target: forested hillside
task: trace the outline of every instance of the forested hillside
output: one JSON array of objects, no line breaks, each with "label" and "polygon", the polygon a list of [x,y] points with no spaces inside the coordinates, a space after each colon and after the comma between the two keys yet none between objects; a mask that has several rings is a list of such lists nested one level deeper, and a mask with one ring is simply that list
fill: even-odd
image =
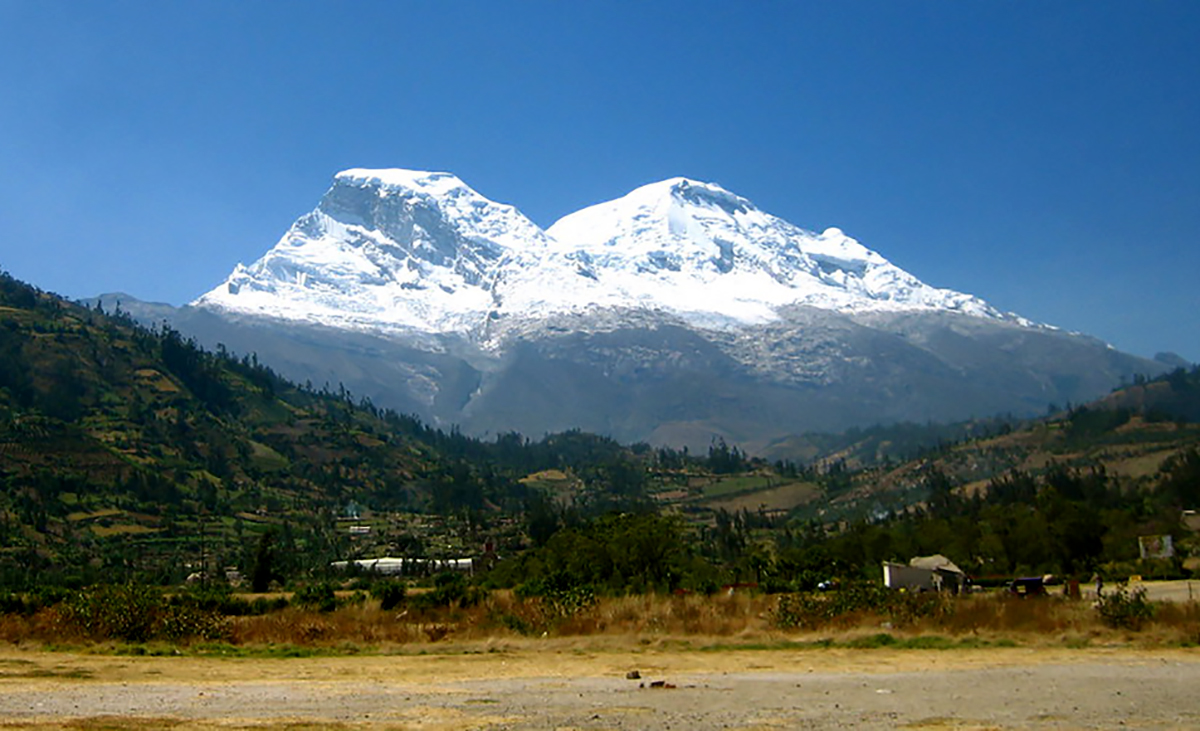
[{"label": "forested hillside", "polygon": [[[249,356],[206,352],[165,325],[153,329],[79,306],[2,275],[0,282],[0,589],[122,581],[175,584],[192,574],[221,582],[234,570],[257,588],[324,576],[331,561],[387,555],[436,559],[487,556],[478,579],[531,592],[713,589],[725,583],[752,582],[771,590],[805,589],[831,578],[877,578],[879,561],[942,552],[976,576],[1104,571],[1185,574],[1184,555],[1200,555],[1200,545],[1182,520],[1183,511],[1200,507],[1200,429],[1194,423],[1200,371],[1182,369],[1161,378],[1139,381],[1103,400],[1020,425],[997,419],[967,427],[891,426],[826,439],[807,464],[756,459],[716,439],[705,454],[632,444],[575,431],[532,439],[511,432],[484,441],[429,427],[412,417],[381,410],[334,385],[292,385]],[[1172,535],[1181,556],[1152,565],[1137,564],[1139,535]]]},{"label": "forested hillside", "polygon": [[627,452],[611,441],[575,433],[550,437],[535,445],[514,434],[485,443],[429,428],[414,418],[380,410],[328,385],[298,387],[283,380],[253,358],[204,351],[169,328],[146,329],[125,318],[82,308],[5,276],[0,277],[0,581],[12,585],[54,581],[85,582],[135,577],[156,582],[177,581],[201,569],[248,565],[265,540],[273,541],[281,572],[316,566],[359,550],[347,538],[345,519],[370,525],[371,515],[422,516],[380,527],[394,545],[370,546],[418,554],[478,551],[482,531],[511,523],[497,518],[522,514],[531,490],[517,478],[542,469],[578,467],[596,489],[595,510],[628,493],[640,494],[641,483],[618,484]]}]

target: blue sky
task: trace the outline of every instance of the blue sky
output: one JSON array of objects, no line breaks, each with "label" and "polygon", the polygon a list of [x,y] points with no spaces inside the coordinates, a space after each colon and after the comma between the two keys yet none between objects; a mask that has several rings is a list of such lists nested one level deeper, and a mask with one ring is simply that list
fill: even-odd
[{"label": "blue sky", "polygon": [[295,218],[313,208],[336,171],[354,166],[451,170],[489,198],[514,204],[543,227],[579,207],[616,197],[641,184],[677,175],[715,181],[803,228],[838,227],[929,283],[971,292],[1006,310],[1102,338],[1125,350],[1147,356],[1164,349],[1200,361],[1200,2],[1152,2],[855,2],[412,2],[0,0],[0,268],[46,289],[77,298],[115,290],[180,305],[218,284],[238,261],[250,263],[274,244]]}]

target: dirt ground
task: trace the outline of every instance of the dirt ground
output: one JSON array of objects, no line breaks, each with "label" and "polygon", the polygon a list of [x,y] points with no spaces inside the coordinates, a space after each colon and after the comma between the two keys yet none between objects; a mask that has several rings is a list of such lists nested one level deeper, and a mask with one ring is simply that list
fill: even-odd
[{"label": "dirt ground", "polygon": [[610,647],[552,640],[456,647],[431,645],[427,654],[291,659],[239,659],[84,655],[13,650],[0,650],[0,729],[316,729],[683,729],[898,728],[924,729],[1093,728],[1200,728],[1200,651],[1099,648],[907,650],[876,649],[700,650],[670,647]]},{"label": "dirt ground", "polygon": [[1166,601],[1183,602],[1200,600],[1200,581],[1190,580],[1177,580],[1173,581],[1161,581],[1133,582],[1130,586],[1135,588],[1140,586],[1146,590],[1147,599],[1154,601]]}]

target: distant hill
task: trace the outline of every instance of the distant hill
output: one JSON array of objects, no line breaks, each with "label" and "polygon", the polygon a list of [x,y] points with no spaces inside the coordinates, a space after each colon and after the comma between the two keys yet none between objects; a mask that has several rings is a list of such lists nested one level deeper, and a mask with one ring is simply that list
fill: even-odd
[{"label": "distant hill", "polygon": [[[803,457],[758,458],[718,439],[704,453],[628,444],[576,430],[532,440],[511,432],[484,441],[429,427],[416,418],[381,409],[338,386],[296,386],[250,356],[206,351],[167,325],[147,330],[127,314],[106,315],[0,275],[0,589],[45,583],[80,584],[131,578],[174,584],[193,574],[217,575],[230,566],[245,573],[270,554],[279,578],[304,575],[346,557],[480,555],[485,544],[511,557],[543,543],[554,533],[606,513],[678,515],[690,526],[689,545],[732,577],[753,577],[769,543],[775,567],[788,567],[788,552],[805,551],[808,579],[827,575],[820,562],[826,540],[848,565],[869,568],[872,561],[934,542],[911,516],[986,516],[993,524],[1043,510],[1048,488],[1081,505],[1097,494],[1116,511],[1104,514],[1119,559],[1140,531],[1169,531],[1196,493],[1190,481],[1200,439],[1196,417],[1200,370],[1181,368],[1156,379],[1141,378],[1095,402],[1034,420],[985,420],[953,425],[896,425],[802,438]],[[853,545],[859,520],[875,526],[905,515],[910,544]],[[956,548],[984,567],[1058,566],[1054,546],[1043,546],[1036,559],[990,559],[964,537]]]},{"label": "distant hill", "polygon": [[[147,329],[123,314],[112,316],[68,302],[0,274],[0,556],[0,585],[20,586],[32,580],[79,582],[135,576],[154,581],[178,580],[204,567],[245,566],[263,535],[272,530],[283,561],[311,566],[367,549],[429,553],[478,552],[483,541],[477,516],[520,515],[531,491],[518,478],[535,470],[622,459],[625,451],[611,441],[580,434],[560,435],[533,445],[515,434],[486,443],[427,427],[415,418],[379,409],[341,389],[297,387],[254,359],[207,352],[171,328]],[[369,523],[370,514],[414,515],[407,525],[380,532],[401,543],[353,545],[339,519]]]},{"label": "distant hill", "polygon": [[917,426],[895,428],[899,442],[909,433],[917,442],[942,428],[948,436],[959,430],[960,435],[927,447],[906,460],[881,460],[873,458],[889,429],[830,437],[830,449],[822,454],[823,465],[841,465],[852,473],[820,507],[827,514],[863,515],[873,511],[900,509],[925,500],[929,474],[938,474],[964,496],[984,491],[994,481],[1016,473],[1035,476],[1059,470],[1099,471],[1131,490],[1154,486],[1161,470],[1174,459],[1200,447],[1200,367],[1181,368],[1155,379],[1141,379],[1099,400],[1038,419],[1020,423],[995,425],[973,437],[963,424],[958,427]]}]

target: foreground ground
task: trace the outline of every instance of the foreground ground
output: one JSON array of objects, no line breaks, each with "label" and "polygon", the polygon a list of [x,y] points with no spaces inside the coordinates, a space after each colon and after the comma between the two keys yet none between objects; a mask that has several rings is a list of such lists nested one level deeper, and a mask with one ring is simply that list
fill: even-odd
[{"label": "foreground ground", "polygon": [[139,657],[0,650],[0,729],[138,729],[161,728],[192,729],[603,729],[950,728],[1200,728],[1200,651],[1188,649],[1145,650],[1128,647],[917,650],[871,649],[687,649],[667,643],[626,646],[551,639],[458,646],[428,646],[426,654],[270,659]]}]

